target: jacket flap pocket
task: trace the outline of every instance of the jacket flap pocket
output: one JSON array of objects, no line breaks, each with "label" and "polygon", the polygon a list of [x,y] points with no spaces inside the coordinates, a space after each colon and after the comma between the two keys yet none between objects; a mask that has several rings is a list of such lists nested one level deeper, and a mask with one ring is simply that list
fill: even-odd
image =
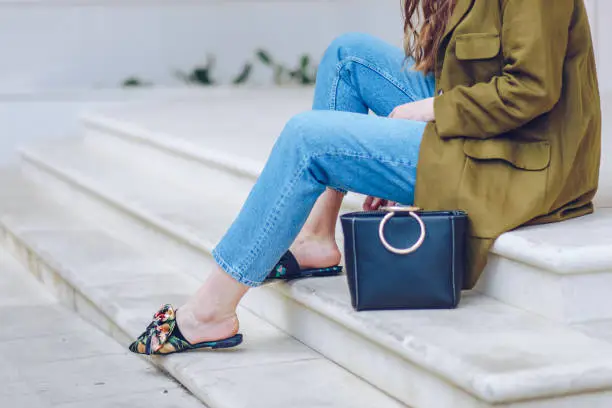
[{"label": "jacket flap pocket", "polygon": [[468,60],[489,59],[498,55],[500,50],[501,44],[499,34],[491,33],[470,33],[470,34],[457,35],[456,46],[456,55],[459,60]]},{"label": "jacket flap pocket", "polygon": [[507,162],[520,169],[535,171],[542,170],[548,167],[550,163],[550,144],[544,141],[538,142],[533,142],[515,141],[507,139],[489,139],[485,140],[467,140],[464,144],[464,151],[465,155],[473,159],[480,160],[502,160]]}]

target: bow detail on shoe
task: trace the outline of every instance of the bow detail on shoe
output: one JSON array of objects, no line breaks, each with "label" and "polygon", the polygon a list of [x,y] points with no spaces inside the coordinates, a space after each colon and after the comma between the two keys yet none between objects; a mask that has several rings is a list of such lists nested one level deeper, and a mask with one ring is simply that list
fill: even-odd
[{"label": "bow detail on shoe", "polygon": [[134,352],[151,355],[152,354],[157,354],[169,340],[176,326],[176,314],[172,305],[166,304],[159,311],[154,314],[152,321],[138,339],[133,345],[135,349]]}]

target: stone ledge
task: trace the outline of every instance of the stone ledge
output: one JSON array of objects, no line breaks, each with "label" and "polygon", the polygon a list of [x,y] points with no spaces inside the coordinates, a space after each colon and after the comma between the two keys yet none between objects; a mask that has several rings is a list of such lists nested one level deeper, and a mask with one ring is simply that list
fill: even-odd
[{"label": "stone ledge", "polygon": [[563,275],[599,272],[612,272],[612,216],[612,208],[597,208],[594,214],[558,223],[526,227],[502,235],[496,242],[492,250],[494,254]]}]

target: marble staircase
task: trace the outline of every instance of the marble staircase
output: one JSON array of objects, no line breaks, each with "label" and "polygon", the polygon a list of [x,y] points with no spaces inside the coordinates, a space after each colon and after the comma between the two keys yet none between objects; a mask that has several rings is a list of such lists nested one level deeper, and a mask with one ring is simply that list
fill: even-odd
[{"label": "marble staircase", "polygon": [[[466,294],[458,311],[380,312],[355,313],[351,308],[345,278],[309,279],[297,282],[273,284],[250,292],[241,309],[245,335],[254,340],[236,353],[195,353],[154,360],[211,407],[338,406],[441,408],[505,407],[520,408],[608,407],[612,405],[612,303],[607,293],[612,284],[612,201],[604,194],[594,215],[556,225],[527,228],[502,235],[492,251],[490,264],[477,290]],[[141,329],[156,307],[165,302],[179,303],[204,277],[211,260],[210,251],[239,210],[286,118],[309,107],[309,91],[297,90],[261,91],[216,89],[191,98],[124,106],[83,116],[83,137],[23,148],[21,172],[9,168],[0,174],[0,226],[2,241],[47,285],[85,316],[124,343]],[[273,399],[274,379],[281,376],[285,390]],[[348,197],[345,210],[358,208],[360,197]],[[602,185],[608,182],[604,166]],[[286,388],[285,382],[301,385]]]}]

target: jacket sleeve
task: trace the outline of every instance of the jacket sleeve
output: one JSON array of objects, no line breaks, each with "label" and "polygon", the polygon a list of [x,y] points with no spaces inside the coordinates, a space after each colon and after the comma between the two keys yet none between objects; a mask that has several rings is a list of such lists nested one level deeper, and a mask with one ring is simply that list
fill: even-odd
[{"label": "jacket sleeve", "polygon": [[504,63],[502,73],[486,83],[478,83],[472,86],[458,86],[439,96],[434,99],[435,125],[440,138],[464,137],[479,138],[493,137],[520,127],[541,115],[550,111],[558,101],[561,94],[563,75],[563,65],[566,54],[570,26],[575,0],[502,0],[502,25],[501,40]]}]

